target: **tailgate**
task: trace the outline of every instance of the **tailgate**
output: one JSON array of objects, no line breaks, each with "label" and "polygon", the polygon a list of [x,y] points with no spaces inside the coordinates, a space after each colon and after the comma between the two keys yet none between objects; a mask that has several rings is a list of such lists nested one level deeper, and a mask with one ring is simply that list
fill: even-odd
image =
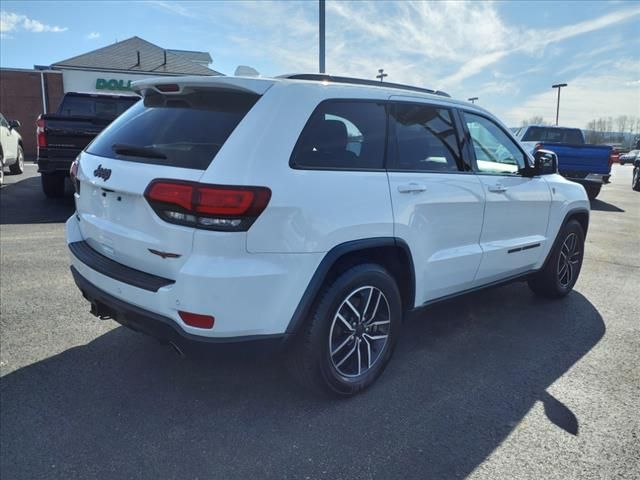
[{"label": "tailgate", "polygon": [[106,119],[97,119],[75,118],[71,117],[57,118],[49,116],[44,116],[45,124],[45,133],[47,140],[47,145],[49,148],[74,150],[78,152],[86,147],[112,120]]},{"label": "tailgate", "polygon": [[[83,152],[78,173],[80,184],[79,194],[76,194],[76,206],[83,238],[94,250],[115,261],[132,268],[173,280],[191,252],[194,228],[170,224],[160,219],[151,208],[143,195],[147,186],[154,178],[174,178],[196,182],[202,175],[203,171],[165,166],[155,166],[95,156]],[[170,258],[161,255],[167,253],[178,255]]]},{"label": "tailgate", "polygon": [[543,148],[553,151],[557,154],[560,172],[580,172],[606,174],[610,173],[610,159],[611,147],[595,145],[568,145],[552,143],[543,143]]}]

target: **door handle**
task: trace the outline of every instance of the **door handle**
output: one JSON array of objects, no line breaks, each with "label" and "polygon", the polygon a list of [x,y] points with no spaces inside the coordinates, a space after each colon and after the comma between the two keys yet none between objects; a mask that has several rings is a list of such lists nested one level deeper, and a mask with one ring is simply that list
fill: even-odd
[{"label": "door handle", "polygon": [[507,191],[508,190],[507,187],[504,186],[500,184],[494,184],[496,185],[492,185],[488,186],[488,190],[491,192],[498,193],[503,193]]},{"label": "door handle", "polygon": [[426,190],[426,186],[416,183],[410,183],[406,184],[403,184],[398,186],[397,188],[400,193],[405,193],[422,192]]}]

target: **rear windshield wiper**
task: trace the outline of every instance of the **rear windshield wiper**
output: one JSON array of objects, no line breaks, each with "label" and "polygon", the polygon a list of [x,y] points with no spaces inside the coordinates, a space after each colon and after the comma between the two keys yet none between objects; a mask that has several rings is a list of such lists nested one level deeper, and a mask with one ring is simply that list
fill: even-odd
[{"label": "rear windshield wiper", "polygon": [[161,152],[151,147],[144,147],[132,145],[122,144],[113,144],[112,148],[114,152],[121,155],[141,157],[148,158],[161,159],[165,159],[168,157]]}]

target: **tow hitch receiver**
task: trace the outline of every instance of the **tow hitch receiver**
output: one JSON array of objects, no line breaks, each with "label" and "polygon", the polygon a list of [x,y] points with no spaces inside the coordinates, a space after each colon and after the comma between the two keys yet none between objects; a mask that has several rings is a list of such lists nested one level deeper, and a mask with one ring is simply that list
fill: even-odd
[{"label": "tow hitch receiver", "polygon": [[91,304],[90,313],[95,316],[102,320],[115,319],[115,312],[99,302],[93,301]]}]

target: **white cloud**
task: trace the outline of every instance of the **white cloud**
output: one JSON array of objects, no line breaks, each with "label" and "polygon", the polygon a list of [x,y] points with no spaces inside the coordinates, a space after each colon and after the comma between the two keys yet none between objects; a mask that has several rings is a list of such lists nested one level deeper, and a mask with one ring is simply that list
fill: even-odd
[{"label": "white cloud", "polygon": [[169,12],[175,14],[185,17],[191,18],[195,16],[191,10],[185,6],[181,5],[177,2],[166,1],[160,0],[152,0],[147,3]]},{"label": "white cloud", "polygon": [[101,37],[101,34],[98,32],[91,32],[85,37],[90,40],[97,39]]},{"label": "white cloud", "polygon": [[[640,117],[640,83],[637,79],[637,72],[640,72],[640,62],[629,62],[628,71],[625,67],[621,69],[612,64],[610,68],[615,74],[598,74],[592,75],[590,71],[578,77],[568,80],[568,87],[562,89],[560,103],[559,123],[584,128],[587,122],[594,118],[624,115]],[[556,90],[549,88],[548,91],[535,94],[508,111],[502,116],[505,121],[512,125],[517,125],[524,119],[539,115],[548,121],[555,120],[556,105],[557,97]],[[635,68],[635,72],[630,71]]]},{"label": "white cloud", "polygon": [[53,32],[57,33],[66,31],[68,27],[63,27],[48,25],[34,19],[29,18],[25,15],[15,13],[6,11],[0,11],[0,34],[4,38],[8,38],[10,32],[26,31],[38,33],[45,32]]}]

